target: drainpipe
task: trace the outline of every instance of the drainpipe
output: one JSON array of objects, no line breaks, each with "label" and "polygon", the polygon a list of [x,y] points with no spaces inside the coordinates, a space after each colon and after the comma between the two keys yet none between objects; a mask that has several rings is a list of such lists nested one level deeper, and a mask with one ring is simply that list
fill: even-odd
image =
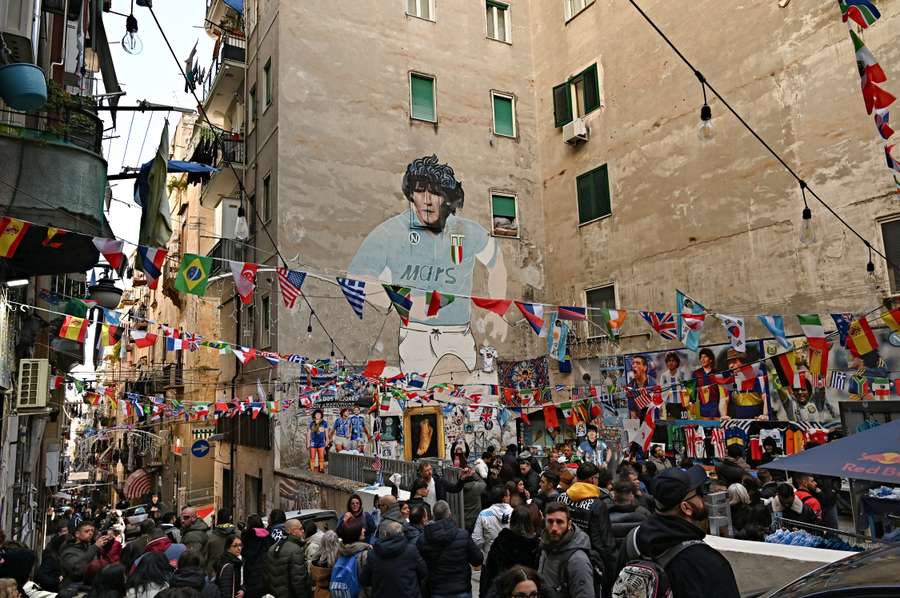
[{"label": "drainpipe", "polygon": [[[242,414],[238,414],[232,420],[232,424],[230,442],[230,460],[232,488],[231,490],[232,500],[230,507],[233,518],[236,513],[236,506],[237,498],[236,494],[237,486],[237,474],[235,464],[236,450],[236,446],[239,441],[240,432],[240,428],[238,423]],[[228,302],[234,302],[237,307],[236,328],[236,343],[240,342],[241,310],[240,306],[235,300],[237,296],[233,295]],[[237,396],[235,384],[238,377],[238,366],[236,365],[234,374],[231,379],[231,401],[233,403]]]},{"label": "drainpipe", "polygon": [[[49,76],[51,80],[53,77],[54,68],[58,66],[64,66],[66,57],[67,49],[68,19],[68,10],[69,0],[65,0],[64,8],[62,17],[63,25],[63,36],[60,54],[60,62],[51,62]],[[36,5],[40,3],[40,0],[36,1]]]},{"label": "drainpipe", "polygon": [[40,39],[42,8],[42,0],[33,0],[33,20],[31,37],[33,57],[33,62],[37,65],[38,58]]}]

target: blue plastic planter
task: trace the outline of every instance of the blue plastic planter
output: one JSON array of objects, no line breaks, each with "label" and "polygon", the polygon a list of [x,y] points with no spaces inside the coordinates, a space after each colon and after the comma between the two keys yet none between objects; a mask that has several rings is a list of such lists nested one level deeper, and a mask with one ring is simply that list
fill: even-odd
[{"label": "blue plastic planter", "polygon": [[48,97],[47,86],[43,71],[34,64],[26,63],[14,63],[0,67],[0,96],[12,109],[30,112],[39,109],[47,102]]}]

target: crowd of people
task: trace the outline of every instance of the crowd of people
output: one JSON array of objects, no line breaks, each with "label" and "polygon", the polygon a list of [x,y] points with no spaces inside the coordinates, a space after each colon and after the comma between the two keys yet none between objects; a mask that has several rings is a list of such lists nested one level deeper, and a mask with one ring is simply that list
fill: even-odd
[{"label": "crowd of people", "polygon": [[[561,450],[545,467],[527,452],[510,445],[502,456],[490,450],[471,462],[465,448],[453,457],[464,468],[453,483],[436,474],[431,463],[421,462],[407,500],[401,501],[395,485],[368,510],[360,495],[352,495],[333,530],[272,511],[266,521],[254,513],[236,526],[228,509],[219,510],[211,527],[189,505],[175,515],[153,495],[143,510],[148,516],[136,527],[126,526],[120,509],[65,508],[47,524],[54,531],[39,559],[32,551],[0,536],[0,598],[264,598],[470,598],[476,591],[480,598],[604,598],[641,585],[649,597],[667,586],[675,597],[740,595],[729,561],[703,541],[708,514],[704,493],[727,491],[735,537],[761,540],[778,518],[817,524],[833,516],[836,489],[807,475],[796,476],[793,484],[773,479],[767,471],[750,472],[738,447],[732,446],[710,481],[703,467],[684,460],[675,467],[662,449],[652,451],[646,461],[638,450],[618,464],[611,464],[596,446],[591,459]],[[447,500],[452,493],[464,493],[464,509],[457,521]]]}]

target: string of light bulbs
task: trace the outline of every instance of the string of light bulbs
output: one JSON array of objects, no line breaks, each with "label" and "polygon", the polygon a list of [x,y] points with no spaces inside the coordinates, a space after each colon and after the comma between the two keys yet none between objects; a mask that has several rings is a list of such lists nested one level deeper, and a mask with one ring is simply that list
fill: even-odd
[{"label": "string of light bulbs", "polygon": [[712,137],[712,113],[707,101],[706,90],[710,91],[757,141],[768,151],[796,181],[800,186],[804,201],[804,207],[801,217],[801,242],[807,245],[814,241],[814,234],[810,233],[812,214],[806,201],[806,191],[813,197],[847,229],[862,241],[868,250],[868,260],[866,266],[866,276],[868,281],[877,280],[874,263],[872,259],[873,254],[880,256],[889,268],[900,274],[900,265],[894,263],[884,254],[872,246],[869,240],[856,230],[810,187],[807,183],[787,162],[731,105],[709,82],[700,70],[688,59],[669,37],[638,4],[635,0],[628,0],[641,16],[696,76],[701,85],[704,101],[700,114],[699,136],[704,140]]}]

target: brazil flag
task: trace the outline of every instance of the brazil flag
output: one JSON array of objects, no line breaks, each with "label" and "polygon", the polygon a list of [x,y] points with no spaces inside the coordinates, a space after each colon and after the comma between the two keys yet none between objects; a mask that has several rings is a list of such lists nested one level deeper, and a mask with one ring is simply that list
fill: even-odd
[{"label": "brazil flag", "polygon": [[186,253],[183,258],[179,270],[174,286],[178,291],[203,296],[205,293],[209,278],[209,274],[212,264],[212,258],[200,256],[194,254]]}]

